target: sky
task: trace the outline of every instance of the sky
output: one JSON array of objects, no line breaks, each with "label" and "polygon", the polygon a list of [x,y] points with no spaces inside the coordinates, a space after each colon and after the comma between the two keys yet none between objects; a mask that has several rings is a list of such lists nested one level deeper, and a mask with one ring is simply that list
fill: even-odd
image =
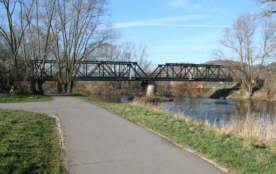
[{"label": "sky", "polygon": [[224,28],[232,25],[233,21],[243,14],[254,12],[259,8],[260,4],[256,4],[256,0],[108,0],[108,7],[110,14],[110,19],[114,27],[120,34],[120,41],[130,41],[138,45],[147,45],[148,57],[153,65],[168,63],[203,63],[214,59],[212,55],[213,50],[220,48],[220,41]]}]

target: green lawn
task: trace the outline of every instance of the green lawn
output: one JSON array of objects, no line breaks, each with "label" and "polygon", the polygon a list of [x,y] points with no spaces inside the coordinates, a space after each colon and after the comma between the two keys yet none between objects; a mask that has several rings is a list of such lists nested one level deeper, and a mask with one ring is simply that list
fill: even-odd
[{"label": "green lawn", "polygon": [[48,116],[33,113],[14,111],[0,110],[0,174],[49,174],[56,174],[61,173],[60,151],[58,139],[58,134],[56,128],[56,124],[55,119],[47,117]]},{"label": "green lawn", "polygon": [[206,157],[215,161],[219,164],[227,168],[236,173],[243,174],[276,174],[276,144],[272,144],[264,146],[259,146],[254,139],[245,139],[229,134],[218,133],[218,132],[212,129],[196,123],[190,122],[180,119],[173,118],[170,114],[162,112],[157,112],[145,107],[130,105],[132,104],[121,104],[100,102],[87,97],[80,97],[80,98],[105,108],[117,114],[130,121],[151,129],[167,137],[172,141],[194,150]]},{"label": "green lawn", "polygon": [[17,96],[13,96],[2,94],[0,94],[0,103],[10,103],[27,102],[34,102],[51,101],[52,99],[52,98],[48,96],[38,95],[25,95]]}]

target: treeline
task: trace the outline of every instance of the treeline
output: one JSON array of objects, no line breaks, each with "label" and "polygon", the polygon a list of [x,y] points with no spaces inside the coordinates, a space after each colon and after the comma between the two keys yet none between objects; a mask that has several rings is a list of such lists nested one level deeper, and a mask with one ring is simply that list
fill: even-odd
[{"label": "treeline", "polygon": [[[72,86],[73,81],[72,76],[77,69],[76,64],[77,62],[88,58],[92,55],[93,51],[109,40],[112,32],[102,24],[102,18],[105,14],[105,0],[52,0],[46,1],[32,0],[28,1],[12,0],[0,0],[1,10],[1,14],[4,18],[0,28],[2,47],[7,54],[1,58],[1,66],[5,67],[2,77],[5,77],[6,79],[1,80],[1,86],[3,91],[12,91],[21,92],[25,91],[25,85],[29,80],[31,84],[31,89],[33,93],[43,93],[42,85],[45,81],[45,61],[51,59],[57,60],[57,80],[59,89],[68,92]],[[34,65],[31,60],[36,60],[40,62],[38,65]]]},{"label": "treeline", "polygon": [[[46,75],[47,67],[44,62],[47,60],[56,60],[55,73],[56,84],[58,92],[71,92],[74,84],[74,76],[79,70],[78,62],[85,60],[101,60],[105,59],[114,60],[125,60],[136,59],[143,62],[146,67],[145,61],[146,51],[145,47],[137,47],[131,43],[127,43],[115,45],[111,44],[117,37],[116,32],[112,30],[112,27],[105,22],[106,16],[106,0],[49,0],[45,1],[33,0],[26,1],[18,0],[0,0],[0,7],[1,9],[0,14],[2,18],[0,25],[0,92],[22,93],[30,91],[36,94],[43,94],[43,85],[46,80]],[[34,64],[33,60],[40,63]]]}]

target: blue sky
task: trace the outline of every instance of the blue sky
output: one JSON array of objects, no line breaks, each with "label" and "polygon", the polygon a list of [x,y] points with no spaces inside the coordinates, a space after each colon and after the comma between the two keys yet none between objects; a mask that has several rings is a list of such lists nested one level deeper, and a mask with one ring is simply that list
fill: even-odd
[{"label": "blue sky", "polygon": [[142,44],[146,45],[148,49],[149,58],[154,65],[169,62],[173,62],[198,63],[202,63],[213,59],[211,55],[212,51],[220,46],[219,42],[224,28],[230,26],[237,17],[243,14],[256,11],[258,9],[258,5],[255,0],[134,0],[108,0],[108,7],[111,14],[111,21],[113,25],[120,33],[120,39],[123,41],[130,41],[136,43],[137,45]]}]

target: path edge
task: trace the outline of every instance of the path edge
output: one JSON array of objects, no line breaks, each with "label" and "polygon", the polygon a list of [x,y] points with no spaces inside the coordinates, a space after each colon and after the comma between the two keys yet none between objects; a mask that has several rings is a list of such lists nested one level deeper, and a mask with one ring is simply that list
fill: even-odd
[{"label": "path edge", "polygon": [[59,136],[59,144],[61,149],[64,150],[65,148],[65,143],[64,143],[65,141],[63,132],[60,119],[55,115],[46,114],[48,115],[48,116],[55,119],[56,121],[56,126]]},{"label": "path edge", "polygon": [[59,117],[55,115],[47,114],[45,114],[49,117],[55,119],[56,123],[56,128],[58,133],[59,139],[59,144],[61,151],[60,157],[61,165],[61,174],[67,174],[71,173],[69,171],[68,164],[66,156],[67,156],[66,154],[65,139],[63,130],[61,122]]},{"label": "path edge", "polygon": [[164,139],[170,143],[171,143],[181,149],[193,154],[203,160],[207,162],[215,167],[220,170],[226,173],[227,174],[236,174],[234,173],[225,167],[222,166],[213,160],[210,159],[206,157],[198,152],[187,147],[180,144],[164,135],[145,126],[139,123],[135,123],[130,121],[130,122],[135,124],[147,130],[160,137]]}]

